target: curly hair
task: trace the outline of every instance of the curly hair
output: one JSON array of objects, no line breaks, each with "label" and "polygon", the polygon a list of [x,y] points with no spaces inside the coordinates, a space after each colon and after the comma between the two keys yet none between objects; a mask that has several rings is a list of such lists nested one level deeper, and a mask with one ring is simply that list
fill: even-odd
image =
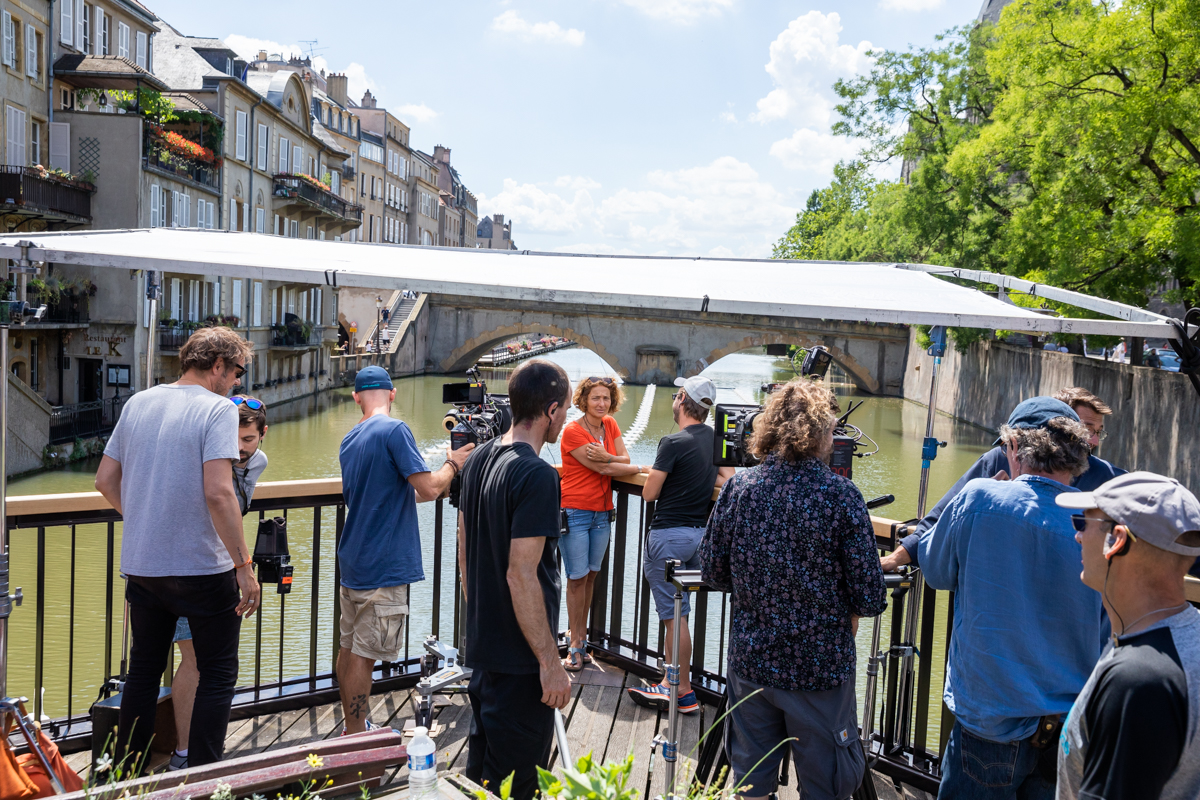
[{"label": "curly hair", "polygon": [[769,395],[764,410],[754,421],[749,450],[760,459],[773,454],[790,463],[794,463],[805,457],[824,458],[828,456],[828,441],[836,420],[834,410],[837,406],[833,393],[821,384],[806,378],[796,378]]},{"label": "curly hair", "polygon": [[1000,429],[1000,436],[1006,446],[1011,445],[1016,449],[1016,458],[1025,468],[1044,473],[1068,472],[1074,478],[1088,469],[1089,441],[1090,433],[1083,424],[1064,416],[1051,419],[1044,428],[1013,428],[1003,424]]},{"label": "curly hair", "polygon": [[1087,390],[1079,387],[1065,387],[1052,397],[1065,403],[1075,410],[1080,406],[1086,407],[1101,415],[1112,415],[1112,408],[1095,395]]},{"label": "curly hair", "polygon": [[228,366],[232,366],[241,357],[248,363],[253,354],[253,345],[230,328],[222,326],[199,328],[188,338],[181,348],[179,354],[181,374],[193,369],[204,371],[212,369],[218,360],[223,358]]},{"label": "curly hair", "polygon": [[587,413],[587,399],[590,395],[591,389],[597,386],[602,386],[608,389],[610,394],[610,403],[609,414],[615,414],[623,403],[626,397],[620,385],[615,378],[610,379],[612,383],[605,383],[603,378],[595,379],[590,377],[582,380],[578,383],[573,394],[572,403],[581,412]]}]

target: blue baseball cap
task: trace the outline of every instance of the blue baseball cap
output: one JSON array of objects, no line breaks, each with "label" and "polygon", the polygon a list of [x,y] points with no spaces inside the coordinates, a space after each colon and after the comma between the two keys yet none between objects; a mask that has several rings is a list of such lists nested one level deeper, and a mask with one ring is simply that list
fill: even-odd
[{"label": "blue baseball cap", "polygon": [[361,392],[367,390],[381,389],[390,390],[394,388],[392,381],[387,371],[381,367],[372,364],[357,372],[355,380],[355,392]]},{"label": "blue baseball cap", "polygon": [[[1047,396],[1039,396],[1022,401],[1011,413],[1006,424],[1012,428],[1036,429],[1045,427],[1051,419],[1059,417],[1066,417],[1074,421],[1079,422],[1078,415],[1069,405],[1055,398]],[[993,445],[998,446],[1003,444],[1002,439],[998,438]]]}]

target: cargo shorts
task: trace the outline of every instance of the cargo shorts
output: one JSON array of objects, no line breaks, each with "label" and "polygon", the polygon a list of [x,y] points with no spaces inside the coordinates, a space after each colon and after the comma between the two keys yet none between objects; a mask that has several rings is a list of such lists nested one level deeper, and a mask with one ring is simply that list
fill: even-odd
[{"label": "cargo shorts", "polygon": [[360,590],[340,586],[340,646],[361,657],[377,661],[398,662],[404,641],[404,627],[409,611],[409,585]]}]

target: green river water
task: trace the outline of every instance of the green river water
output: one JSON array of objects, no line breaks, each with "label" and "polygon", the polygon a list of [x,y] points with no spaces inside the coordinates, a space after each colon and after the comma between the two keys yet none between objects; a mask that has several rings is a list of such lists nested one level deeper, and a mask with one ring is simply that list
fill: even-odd
[{"label": "green river water", "polygon": [[[86,711],[106,674],[118,670],[121,628],[120,578],[114,582],[112,665],[104,664],[107,531],[105,525],[45,529],[44,652],[41,667],[45,693],[44,712],[53,717]],[[313,516],[310,509],[287,514],[295,583],[284,608],[270,585],[266,588],[261,622],[254,617],[243,626],[240,678],[244,685],[254,681],[257,661],[262,681],[307,674],[311,664],[309,614],[313,585]],[[865,397],[865,405],[850,419],[880,445],[879,454],[854,461],[854,479],[867,499],[893,493],[897,502],[874,513],[898,519],[915,517],[920,473],[920,450],[926,422],[926,408],[900,399]],[[347,389],[269,409],[270,428],[263,446],[270,460],[263,482],[339,476],[338,447],[343,436],[361,417]],[[35,644],[38,592],[37,567],[38,531],[20,530],[11,533],[12,585],[24,588],[25,605],[15,609],[10,620],[8,692],[35,697]],[[446,443],[440,389],[446,376],[423,376],[398,380],[393,415],[409,423],[423,451]],[[705,372],[719,386],[719,402],[759,402],[762,382],[787,380],[792,374],[786,361],[754,353],[740,353],[723,358]],[[935,436],[949,442],[932,467],[928,506],[935,502],[990,444],[991,434],[941,415],[935,421]],[[333,513],[327,509],[321,521],[317,670],[327,671],[332,660]],[[413,588],[412,613],[418,629],[410,631],[410,652],[415,654],[431,618],[434,547],[434,503],[419,506],[427,581]],[[15,481],[9,486],[9,496],[93,491],[95,461]],[[673,387],[658,387],[644,434],[629,448],[634,463],[652,463],[658,439],[674,429],[670,406]],[[448,522],[442,555],[443,577],[440,636],[449,637],[453,610],[454,549],[452,531]],[[591,351],[570,348],[549,355],[575,379],[612,371]],[[640,575],[635,541],[627,547],[624,625],[627,637],[633,630],[635,578]],[[623,432],[629,430],[647,389],[629,385],[626,404],[614,415]],[[719,603],[710,600],[708,667],[716,665],[720,622]],[[864,690],[864,660],[870,644],[871,623],[865,619],[859,630],[859,694]],[[940,697],[944,644],[939,633],[934,654],[933,696]],[[491,392],[504,392],[509,367],[484,374]],[[245,530],[252,545],[255,524],[248,516]],[[558,461],[557,446],[550,446],[542,454]],[[631,532],[636,526],[637,502],[631,504]],[[120,525],[116,526],[115,548],[119,565]],[[256,652],[256,631],[261,623],[261,653]],[[945,608],[940,608],[938,629],[944,629]],[[931,717],[936,720],[941,703],[933,703]],[[851,387],[838,384],[837,391],[851,393]],[[883,643],[886,648],[888,630],[885,616]],[[431,467],[441,463],[441,456],[432,456]]]}]

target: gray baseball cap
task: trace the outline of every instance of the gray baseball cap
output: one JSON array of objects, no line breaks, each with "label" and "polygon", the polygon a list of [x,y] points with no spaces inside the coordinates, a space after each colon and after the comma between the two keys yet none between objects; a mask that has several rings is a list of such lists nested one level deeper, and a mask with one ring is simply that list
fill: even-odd
[{"label": "gray baseball cap", "polygon": [[1163,550],[1190,556],[1200,556],[1200,504],[1195,495],[1174,479],[1148,472],[1141,471],[1124,474],[1106,482],[1092,492],[1062,493],[1055,498],[1060,507],[1082,510],[1098,509],[1120,524],[1127,526],[1135,537]]},{"label": "gray baseball cap", "polygon": [[710,379],[698,375],[688,378],[677,377],[674,382],[675,386],[682,388],[690,399],[706,408],[712,408],[716,400],[716,387]]}]

